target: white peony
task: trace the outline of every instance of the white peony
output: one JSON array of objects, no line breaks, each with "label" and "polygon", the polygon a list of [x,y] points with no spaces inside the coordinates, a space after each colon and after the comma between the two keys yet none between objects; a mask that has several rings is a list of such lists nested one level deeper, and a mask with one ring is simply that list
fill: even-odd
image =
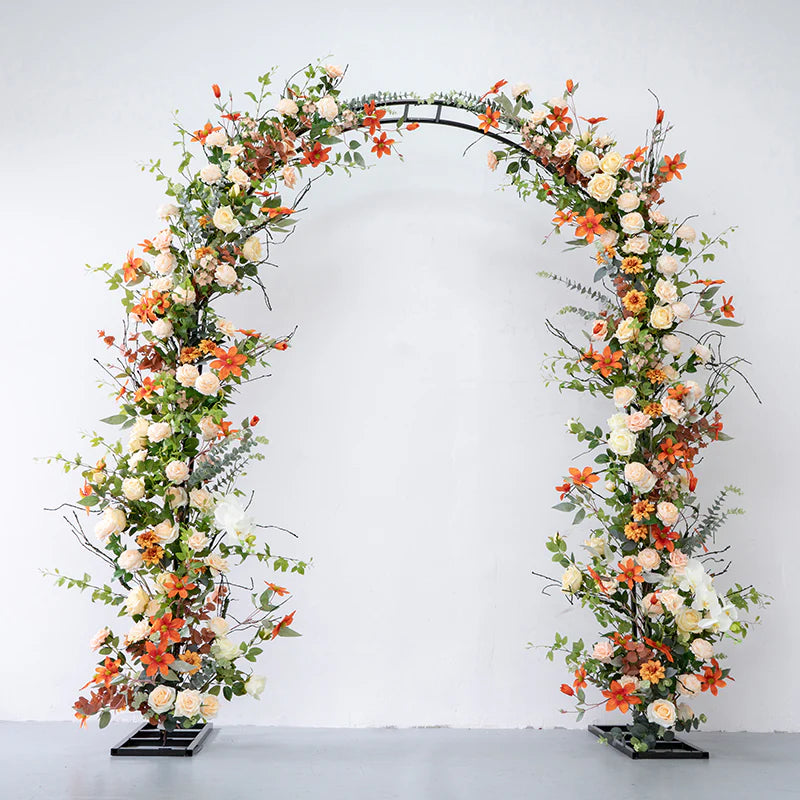
[{"label": "white peony", "polygon": [[517,99],[521,96],[526,94],[530,92],[531,87],[528,83],[521,82],[515,83],[512,87],[512,96]]},{"label": "white peony", "polygon": [[671,308],[675,318],[681,322],[685,322],[691,317],[692,313],[691,309],[687,304],[682,301],[671,303]]},{"label": "white peony", "polygon": [[103,512],[96,524],[94,530],[96,536],[100,541],[104,541],[113,534],[122,532],[125,528],[127,524],[127,519],[125,513],[122,509],[115,507],[107,507]]},{"label": "white peony", "polygon": [[157,443],[162,441],[172,435],[172,429],[170,424],[166,422],[154,422],[149,425],[147,436],[150,442]]},{"label": "white peony", "polygon": [[641,201],[638,195],[635,192],[627,191],[619,195],[616,202],[619,209],[624,212],[631,212],[636,210],[640,206]]},{"label": "white peony", "polygon": [[209,147],[224,147],[228,142],[228,138],[224,131],[219,130],[217,131],[212,131],[206,138],[205,145]]},{"label": "white peony", "polygon": [[662,337],[661,342],[662,347],[669,353],[674,356],[678,356],[681,352],[682,346],[680,338],[674,334],[669,334]]},{"label": "white peony", "polygon": [[296,102],[289,98],[281,98],[276,105],[276,111],[280,114],[286,116],[293,116],[297,115],[299,110]]},{"label": "white peony", "polygon": [[212,646],[212,653],[217,659],[227,661],[232,661],[241,654],[240,648],[233,642],[225,636],[219,636],[214,642]]},{"label": "white peony", "polygon": [[208,620],[207,627],[218,637],[224,637],[229,632],[230,626],[226,619],[218,616]]},{"label": "white peony", "polygon": [[126,644],[130,644],[135,643],[144,639],[150,634],[150,624],[149,620],[145,618],[133,624],[127,633],[124,638]]},{"label": "white peony", "polygon": [[152,325],[151,329],[153,334],[157,339],[164,340],[172,336],[174,332],[174,328],[172,323],[170,320],[162,318],[155,321]]},{"label": "white peony", "polygon": [[242,254],[248,261],[257,262],[261,260],[263,252],[261,243],[257,236],[250,236],[244,243],[242,247]]},{"label": "white peony", "polygon": [[146,592],[140,586],[136,586],[130,591],[125,600],[125,604],[126,612],[131,616],[139,615],[144,611],[148,604],[150,598]]},{"label": "white peony", "polygon": [[246,512],[234,495],[228,495],[219,500],[215,505],[214,514],[214,522],[217,528],[229,534],[244,538],[252,534],[255,529],[255,522]]},{"label": "white peony", "polygon": [[656,269],[662,274],[668,277],[673,275],[679,270],[679,263],[674,256],[667,254],[663,254],[657,258]]},{"label": "white peony", "polygon": [[692,347],[692,351],[702,363],[706,362],[710,359],[712,354],[710,348],[701,344],[697,344]]},{"label": "white peony", "polygon": [[200,373],[196,366],[189,364],[182,364],[177,368],[175,376],[176,380],[183,386],[187,388],[193,387]]},{"label": "white peony", "polygon": [[636,448],[637,440],[636,434],[629,430],[625,429],[619,429],[613,431],[608,438],[608,447],[615,453],[620,456],[628,456],[632,455]]},{"label": "white peony", "polygon": [[654,289],[654,292],[659,299],[664,303],[672,303],[678,301],[678,294],[677,287],[669,281],[662,279],[657,279]]},{"label": "white peony", "polygon": [[696,232],[694,228],[685,224],[679,227],[675,232],[676,236],[685,242],[692,243],[696,240]]},{"label": "white peony", "polygon": [[335,119],[339,112],[337,104],[333,97],[329,95],[325,95],[317,102],[317,113],[331,123]]}]

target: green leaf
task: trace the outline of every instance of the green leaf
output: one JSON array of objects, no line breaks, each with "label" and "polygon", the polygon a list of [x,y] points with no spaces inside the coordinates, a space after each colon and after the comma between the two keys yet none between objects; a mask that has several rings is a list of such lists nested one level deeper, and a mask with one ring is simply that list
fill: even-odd
[{"label": "green leaf", "polygon": [[99,724],[99,728],[102,729],[106,727],[109,723],[111,719],[111,714],[109,710],[105,710],[100,714]]},{"label": "green leaf", "polygon": [[80,498],[77,503],[82,506],[87,508],[92,507],[98,504],[100,500],[99,496],[93,494],[88,496]]},{"label": "green leaf", "polygon": [[101,419],[100,421],[110,425],[119,425],[123,423],[128,420],[128,416],[124,414],[117,414],[112,416]]}]

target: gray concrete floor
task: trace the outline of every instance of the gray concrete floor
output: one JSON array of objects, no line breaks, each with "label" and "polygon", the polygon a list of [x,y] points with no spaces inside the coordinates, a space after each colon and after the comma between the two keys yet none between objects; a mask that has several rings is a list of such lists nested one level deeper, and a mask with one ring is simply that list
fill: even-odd
[{"label": "gray concrete floor", "polygon": [[631,761],[582,731],[411,729],[310,729],[255,727],[218,727],[195,758],[111,758],[107,751],[132,727],[114,723],[105,730],[81,729],[70,723],[0,723],[0,799],[5,800],[159,800],[170,798],[201,800],[208,798],[297,800],[323,798],[327,800],[382,800],[392,798],[449,800],[539,798],[596,798],[622,800],[629,798],[761,799],[800,797],[800,734],[693,733],[690,741],[711,751],[710,761]]}]

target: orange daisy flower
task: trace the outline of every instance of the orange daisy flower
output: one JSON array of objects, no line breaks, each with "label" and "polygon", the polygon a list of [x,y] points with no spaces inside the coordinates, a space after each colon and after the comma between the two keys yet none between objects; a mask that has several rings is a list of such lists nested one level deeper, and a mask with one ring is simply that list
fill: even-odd
[{"label": "orange daisy flower", "polygon": [[622,363],[623,351],[619,350],[612,352],[607,345],[601,353],[596,353],[592,356],[595,362],[592,366],[592,371],[599,371],[602,376],[606,378],[610,375],[611,371],[622,369]]},{"label": "orange daisy flower", "polygon": [[633,558],[629,558],[624,561],[619,561],[618,564],[620,571],[617,577],[620,583],[627,583],[629,589],[633,589],[635,583],[642,583],[644,579],[641,574],[644,569],[636,563]]},{"label": "orange daisy flower", "polygon": [[648,533],[647,527],[643,525],[633,522],[625,524],[624,533],[627,539],[634,541],[640,541],[647,537]]},{"label": "orange daisy flower", "polygon": [[630,290],[623,296],[623,304],[627,310],[634,314],[640,314],[646,307],[646,296],[641,291],[635,290]]},{"label": "orange daisy flower", "polygon": [[145,641],[146,652],[141,658],[142,664],[146,665],[145,673],[149,678],[160,672],[165,678],[169,670],[169,666],[175,659],[174,655],[166,652],[166,644],[163,649],[161,645],[156,646],[152,641]]},{"label": "orange daisy flower", "polygon": [[651,683],[657,683],[665,677],[665,671],[663,666],[659,660],[652,660],[644,663],[640,668],[639,674],[642,679],[650,682]]},{"label": "orange daisy flower", "polygon": [[569,468],[570,475],[572,476],[572,481],[575,486],[583,486],[591,489],[593,483],[599,481],[599,476],[593,473],[592,468],[587,466],[581,471],[573,467]]},{"label": "orange daisy flower", "polygon": [[241,376],[242,372],[241,367],[247,363],[248,359],[245,354],[239,353],[236,346],[231,346],[227,352],[223,348],[218,347],[214,350],[214,354],[217,358],[210,363],[210,368],[217,371],[221,380],[225,379],[230,375],[237,377]]},{"label": "orange daisy flower", "polygon": [[623,272],[627,274],[640,274],[643,270],[643,261],[637,256],[627,256],[622,261],[620,267]]},{"label": "orange daisy flower", "polygon": [[608,699],[605,707],[607,711],[612,711],[618,709],[624,714],[628,712],[630,706],[641,704],[642,699],[634,695],[637,685],[633,682],[627,683],[623,686],[617,681],[612,681],[608,690],[602,691],[602,695]]},{"label": "orange daisy flower", "polygon": [[501,115],[500,111],[493,111],[490,105],[486,105],[485,113],[477,115],[479,120],[480,120],[479,129],[485,133],[488,133],[491,128],[499,128],[498,121]]},{"label": "orange daisy flower", "polygon": [[664,159],[664,163],[660,168],[660,172],[664,175],[667,182],[671,181],[673,177],[677,177],[678,179],[682,179],[681,170],[685,169],[687,165],[681,159],[679,154],[677,154],[672,158],[667,155]]}]

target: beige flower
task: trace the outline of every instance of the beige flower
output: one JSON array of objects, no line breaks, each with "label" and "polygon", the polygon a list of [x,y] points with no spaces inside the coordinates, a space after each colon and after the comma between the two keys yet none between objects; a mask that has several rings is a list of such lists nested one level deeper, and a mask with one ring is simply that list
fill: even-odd
[{"label": "beige flower", "polygon": [[565,158],[569,157],[573,154],[575,146],[575,141],[572,137],[564,136],[557,143],[553,151],[554,158]]},{"label": "beige flower", "polygon": [[150,693],[148,697],[148,704],[152,710],[158,714],[162,714],[170,709],[175,699],[176,692],[175,688],[164,685],[158,685]]},{"label": "beige flower", "polygon": [[154,260],[154,268],[161,275],[166,276],[172,273],[175,269],[177,265],[177,260],[174,254],[169,251],[161,252]]},{"label": "beige flower", "polygon": [[185,461],[175,460],[166,465],[165,474],[167,479],[176,484],[183,483],[189,476],[189,468]]},{"label": "beige flower", "polygon": [[230,181],[238,186],[242,189],[247,189],[250,184],[250,178],[241,168],[233,166],[229,170],[226,177]]},{"label": "beige flower", "polygon": [[601,202],[606,202],[616,190],[617,186],[617,182],[615,178],[603,172],[594,174],[587,186],[587,190],[592,197]]},{"label": "beige flower", "polygon": [[693,608],[682,608],[676,615],[676,624],[680,633],[694,633],[700,630],[699,624],[701,619],[701,614]]},{"label": "beige flower", "polygon": [[317,104],[317,113],[329,122],[331,122],[335,119],[339,112],[338,106],[333,97],[329,95],[326,95],[321,98]]},{"label": "beige flower", "polygon": [[199,171],[200,180],[209,185],[219,182],[223,176],[221,170],[216,164],[208,164]]},{"label": "beige flower", "polygon": [[121,568],[129,572],[133,572],[141,568],[143,564],[142,552],[138,549],[128,549],[123,551],[118,558],[118,563]]},{"label": "beige flower", "polygon": [[170,424],[166,422],[154,422],[149,425],[147,435],[150,442],[157,443],[162,441],[172,435],[172,429]]},{"label": "beige flower", "polygon": [[212,372],[205,372],[198,377],[195,383],[194,388],[203,395],[210,396],[216,395],[219,391],[220,383],[219,378]]},{"label": "beige flower", "polygon": [[343,76],[344,72],[341,66],[330,64],[325,66],[325,70],[328,77],[335,80]]},{"label": "beige flower", "polygon": [[582,575],[579,569],[572,563],[564,572],[562,576],[562,591],[569,593],[573,593],[578,590],[582,582]]},{"label": "beige flower", "polygon": [[618,409],[625,408],[631,403],[636,396],[636,391],[633,387],[627,386],[623,386],[614,388],[613,399],[615,405]]},{"label": "beige flower", "polygon": [[635,318],[629,317],[622,320],[615,332],[615,336],[620,343],[626,343],[632,341],[638,337],[639,330],[639,326]]},{"label": "beige flower", "polygon": [[212,719],[217,716],[219,708],[219,700],[215,695],[207,694],[203,696],[203,698],[200,710],[201,715],[206,719]]},{"label": "beige flower", "polygon": [[126,611],[131,617],[142,613],[145,609],[150,599],[147,593],[140,586],[135,586],[129,593],[125,600],[125,605]]},{"label": "beige flower", "polygon": [[705,639],[697,638],[690,644],[690,649],[695,656],[702,661],[708,661],[713,657],[715,653],[713,645]]},{"label": "beige flower", "polygon": [[639,212],[634,211],[624,215],[620,220],[623,232],[629,235],[635,235],[641,233],[644,229],[645,222],[642,216]]},{"label": "beige flower", "polygon": [[656,477],[643,463],[634,461],[627,464],[624,469],[624,476],[626,481],[637,489],[640,493],[644,494],[650,491],[656,483]]},{"label": "beige flower", "polygon": [[696,696],[701,690],[701,683],[695,674],[682,674],[677,676],[676,691],[682,695],[689,696]]},{"label": "beige flower", "polygon": [[600,165],[600,160],[594,152],[587,150],[582,150],[579,154],[576,160],[576,166],[579,172],[583,175],[589,177],[599,169]]},{"label": "beige flower", "polygon": [[250,236],[244,243],[242,247],[242,253],[247,260],[253,262],[257,262],[261,260],[263,253],[263,251],[261,243],[257,236]]},{"label": "beige flower", "polygon": [[676,720],[676,709],[674,705],[671,701],[664,699],[659,699],[650,703],[647,708],[646,713],[648,720],[665,728],[672,727]]},{"label": "beige flower", "polygon": [[600,160],[600,169],[605,173],[611,175],[615,175],[621,167],[623,161],[623,157],[618,151],[610,151]]},{"label": "beige flower", "polygon": [[213,499],[211,493],[203,488],[199,487],[191,489],[189,496],[191,506],[203,510],[207,510],[211,507]]},{"label": "beige flower", "polygon": [[672,303],[678,301],[678,293],[677,288],[672,282],[662,279],[657,279],[654,289],[654,292],[659,299],[664,303]]},{"label": "beige flower", "polygon": [[281,177],[288,189],[292,189],[296,186],[297,175],[296,170],[291,166],[285,166],[281,172]]},{"label": "beige flower", "polygon": [[656,306],[651,310],[650,319],[650,326],[656,329],[666,329],[671,327],[674,322],[674,318],[673,307],[668,305]]},{"label": "beige flower", "polygon": [[113,507],[107,507],[103,512],[94,529],[95,535],[100,541],[104,541],[113,534],[122,532],[125,528],[127,524],[127,519],[125,513],[121,508]]},{"label": "beige flower", "polygon": [[204,698],[198,690],[187,689],[178,692],[175,701],[175,706],[174,715],[189,718],[199,716],[201,707]]},{"label": "beige flower", "polygon": [[639,565],[644,569],[650,571],[656,570],[660,566],[661,558],[657,550],[650,548],[645,548],[639,552],[636,558]]},{"label": "beige flower", "polygon": [[626,191],[619,195],[617,199],[617,205],[620,210],[624,212],[631,212],[636,210],[640,206],[641,201],[637,193]]},{"label": "beige flower", "polygon": [[143,479],[130,477],[123,479],[121,487],[123,495],[130,501],[136,501],[142,499],[145,493],[145,485]]},{"label": "beige flower", "polygon": [[238,280],[238,276],[234,267],[226,263],[217,266],[215,270],[215,278],[218,283],[223,286],[232,286]]},{"label": "beige flower", "polygon": [[238,229],[239,224],[230,206],[221,206],[214,212],[213,219],[213,224],[220,230],[226,233],[232,233]]},{"label": "beige flower", "polygon": [[200,374],[198,368],[191,364],[183,364],[177,368],[175,376],[176,380],[183,386],[187,388],[193,387]]}]

